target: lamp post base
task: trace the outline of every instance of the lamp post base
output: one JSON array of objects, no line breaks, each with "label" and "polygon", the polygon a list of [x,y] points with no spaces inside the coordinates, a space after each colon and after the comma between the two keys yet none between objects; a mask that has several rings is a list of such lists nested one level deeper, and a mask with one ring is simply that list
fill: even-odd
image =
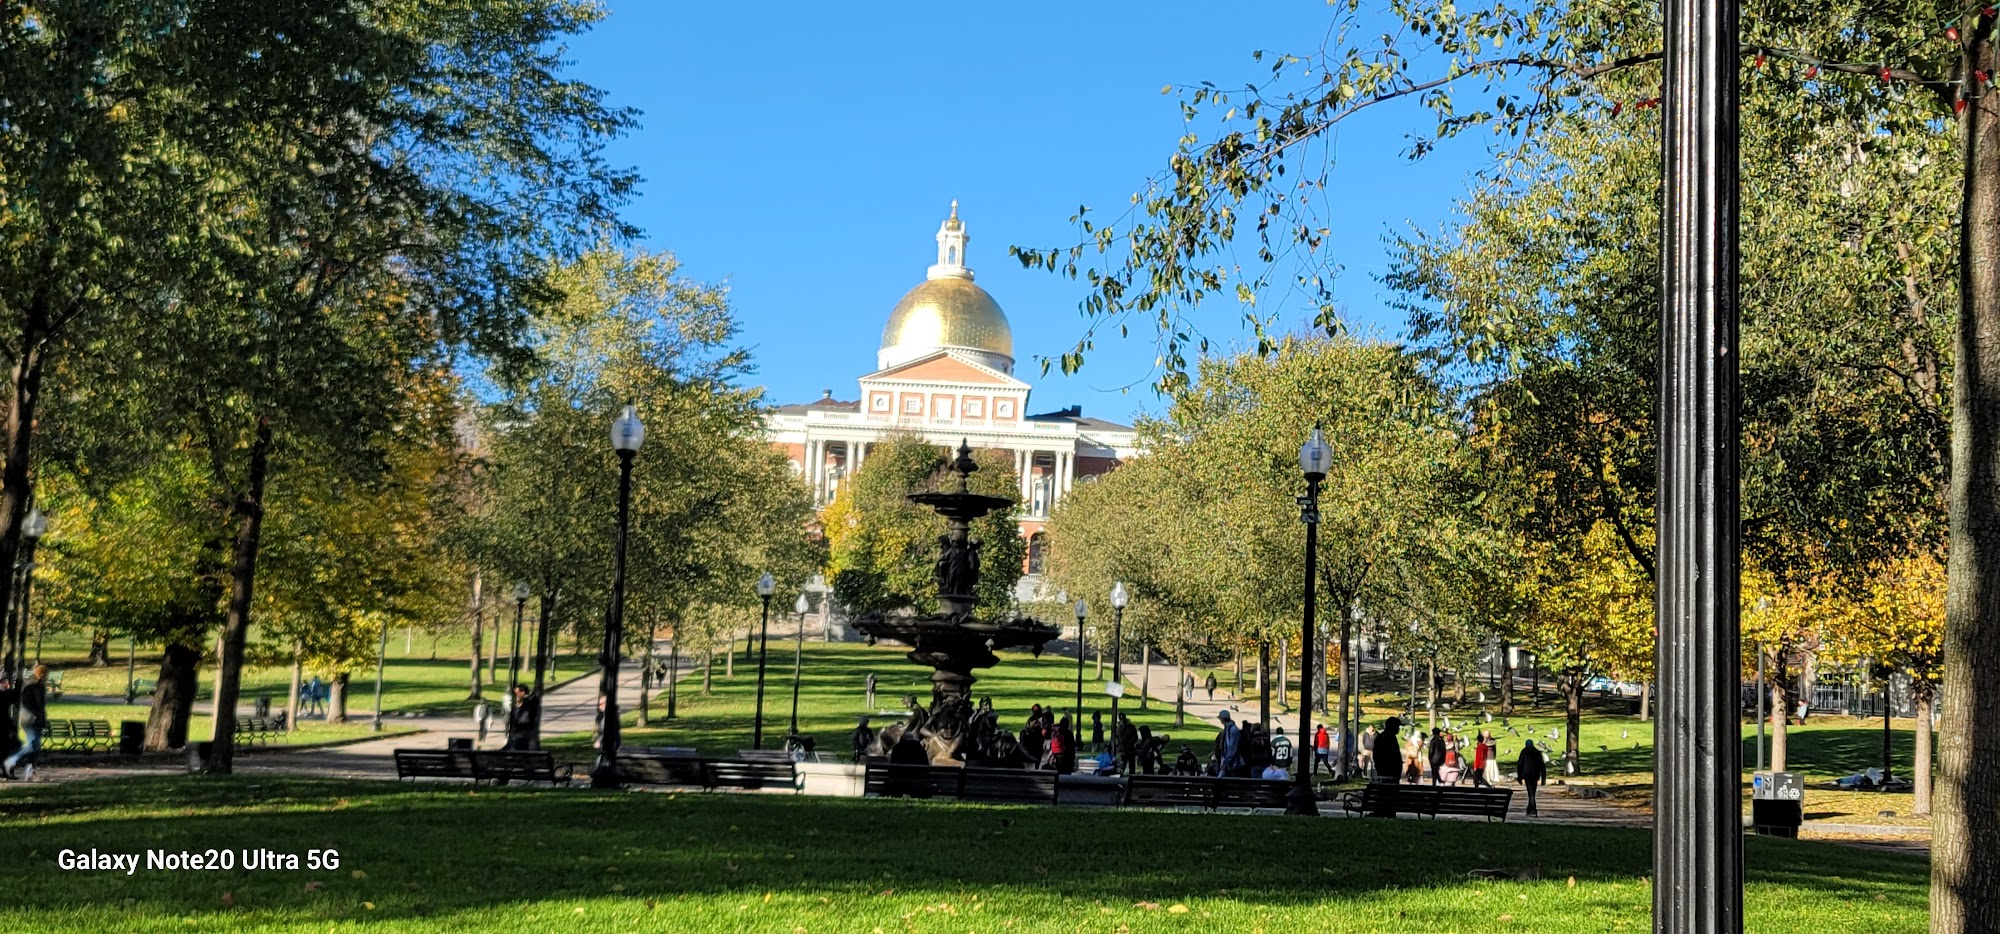
[{"label": "lamp post base", "polygon": [[1291,791],[1286,795],[1286,807],[1285,811],[1286,815],[1309,816],[1318,816],[1319,812],[1314,794],[1306,784],[1295,784]]}]

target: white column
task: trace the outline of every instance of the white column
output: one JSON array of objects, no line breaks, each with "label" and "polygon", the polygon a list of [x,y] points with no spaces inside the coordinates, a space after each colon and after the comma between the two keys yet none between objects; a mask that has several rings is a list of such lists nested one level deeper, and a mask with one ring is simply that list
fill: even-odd
[{"label": "white column", "polygon": [[1017,486],[1024,513],[1028,511],[1029,497],[1028,466],[1030,462],[1030,455],[1028,451],[1016,450],[1015,455],[1017,471]]},{"label": "white column", "polygon": [[823,442],[816,440],[808,440],[808,478],[816,503],[823,499],[824,448]]}]

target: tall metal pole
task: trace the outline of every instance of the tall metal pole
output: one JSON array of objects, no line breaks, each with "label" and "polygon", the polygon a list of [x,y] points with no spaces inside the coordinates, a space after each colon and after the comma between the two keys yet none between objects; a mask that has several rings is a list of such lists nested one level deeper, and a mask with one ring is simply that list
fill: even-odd
[{"label": "tall metal pole", "polygon": [[522,627],[526,600],[526,596],[517,596],[517,613],[513,632],[510,659],[510,675],[509,679],[510,691],[512,685],[519,683],[519,673],[521,665],[520,644]]},{"label": "tall metal pole", "polygon": [[1122,671],[1122,617],[1123,607],[1114,606],[1114,636],[1111,644],[1112,656],[1112,683],[1118,686],[1118,690],[1111,694],[1111,746],[1115,758],[1118,750],[1121,733],[1119,715],[1119,703],[1123,688]]},{"label": "tall metal pole", "polygon": [[[1308,690],[1312,680],[1313,646],[1316,605],[1318,498],[1322,475],[1308,473],[1306,502],[1302,511],[1302,520],[1306,527],[1304,610],[1301,628],[1301,690]],[[1310,759],[1312,755],[1313,739],[1311,731],[1312,704],[1303,697],[1298,710],[1298,729],[1293,763],[1295,783],[1287,797],[1286,814],[1316,817],[1318,812],[1311,784]]]},{"label": "tall metal pole", "polygon": [[753,725],[753,749],[762,749],[762,728],[764,704],[766,666],[768,643],[768,623],[770,595],[761,595],[762,607],[758,660],[755,709]]},{"label": "tall metal pole", "polygon": [[669,666],[667,676],[667,706],[666,719],[672,720],[677,718],[678,651],[678,634],[676,629],[669,641]]},{"label": "tall metal pole", "polygon": [[[128,676],[126,696],[128,705],[135,699],[136,647],[136,636],[128,633]],[[288,727],[296,726],[292,722],[295,718],[289,718]]]},{"label": "tall metal pole", "polygon": [[591,786],[599,788],[615,788],[621,785],[615,759],[622,735],[617,693],[620,662],[626,580],[626,558],[629,523],[631,472],[635,450],[621,448],[616,451],[620,462],[614,566],[611,601],[602,647],[600,689],[603,706],[598,757],[591,771]]},{"label": "tall metal pole", "polygon": [[[802,659],[803,639],[807,614],[801,611],[798,615],[798,621],[795,642],[795,660],[792,690],[789,736],[794,737],[799,735],[798,709],[802,668]],[[801,603],[805,599],[802,594]]]},{"label": "tall metal pole", "polygon": [[382,627],[378,649],[378,666],[374,692],[374,711],[371,732],[381,732],[383,728],[382,718],[384,674],[389,627],[385,621]]},{"label": "tall metal pole", "polygon": [[1740,788],[1740,721],[1734,706],[1740,680],[1738,400],[1738,0],[1668,0],[1665,9],[1663,284],[1659,394],[1656,614],[1661,713],[1656,725],[1656,772],[1654,930],[1660,934],[1733,934],[1742,930],[1742,834]]},{"label": "tall metal pole", "polygon": [[530,749],[539,749],[543,709],[541,703],[545,686],[545,670],[549,657],[550,626],[557,592],[552,586],[541,595],[538,605],[538,628],[534,659],[535,663],[533,697],[535,704],[533,711],[533,728],[530,738]]},{"label": "tall metal pole", "polygon": [[1082,725],[1081,714],[1083,691],[1085,644],[1084,626],[1085,622],[1084,602],[1080,598],[1076,604],[1077,633],[1077,660],[1075,705],[1073,719],[1074,726],[1073,731],[1076,736],[1082,736]]}]

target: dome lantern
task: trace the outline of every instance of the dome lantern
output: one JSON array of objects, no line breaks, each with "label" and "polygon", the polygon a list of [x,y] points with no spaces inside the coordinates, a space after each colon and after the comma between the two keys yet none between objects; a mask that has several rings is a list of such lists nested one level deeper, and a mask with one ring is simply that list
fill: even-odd
[{"label": "dome lantern", "polygon": [[1011,328],[1002,309],[989,293],[973,282],[973,272],[966,264],[965,248],[969,239],[954,200],[950,214],[937,232],[938,262],[928,269],[927,279],[902,297],[889,315],[878,356],[878,368],[886,369],[947,349],[964,351],[984,365],[1011,375],[1014,360]]}]

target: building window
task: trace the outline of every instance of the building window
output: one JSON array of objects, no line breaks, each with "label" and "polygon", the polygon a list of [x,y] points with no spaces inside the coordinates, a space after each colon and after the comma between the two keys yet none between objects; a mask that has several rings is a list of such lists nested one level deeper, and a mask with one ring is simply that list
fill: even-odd
[{"label": "building window", "polygon": [[910,397],[905,400],[904,405],[904,412],[912,414],[921,414],[922,410],[922,399],[915,397]]},{"label": "building window", "polygon": [[890,406],[890,401],[887,394],[874,394],[872,402],[872,408],[876,411],[887,412]]},{"label": "building window", "polygon": [[971,418],[979,418],[982,414],[983,408],[981,402],[974,400],[970,400],[965,403],[964,410],[966,417]]},{"label": "building window", "polygon": [[949,419],[952,415],[952,400],[948,399],[939,399],[935,401],[935,415],[940,418],[944,418]]},{"label": "building window", "polygon": [[1012,416],[1013,412],[1013,404],[1009,401],[1000,401],[995,403],[995,416],[1001,418],[1008,418]]}]

